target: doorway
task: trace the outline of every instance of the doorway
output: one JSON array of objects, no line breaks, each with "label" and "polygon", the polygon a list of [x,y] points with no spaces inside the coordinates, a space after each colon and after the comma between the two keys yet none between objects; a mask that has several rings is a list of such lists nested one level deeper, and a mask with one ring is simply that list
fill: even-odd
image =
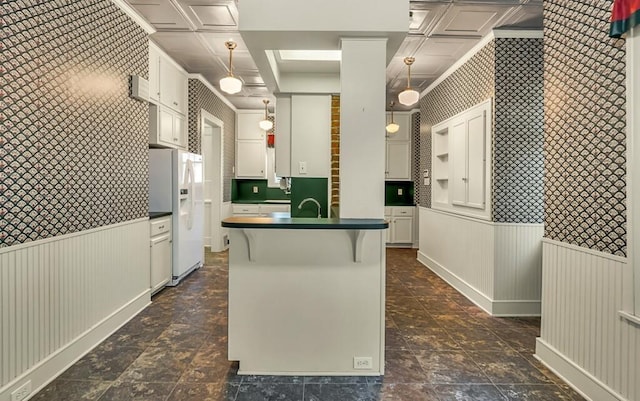
[{"label": "doorway", "polygon": [[202,108],[200,125],[201,129],[201,148],[204,166],[204,202],[205,210],[204,241],[205,247],[209,247],[212,252],[220,252],[227,248],[221,225],[223,197],[223,159],[222,154],[224,135],[224,125],[222,121]]}]

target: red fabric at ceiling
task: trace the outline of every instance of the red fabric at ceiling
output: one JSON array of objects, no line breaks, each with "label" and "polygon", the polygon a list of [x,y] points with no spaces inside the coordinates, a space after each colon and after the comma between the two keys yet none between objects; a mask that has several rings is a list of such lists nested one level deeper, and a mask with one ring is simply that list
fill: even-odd
[{"label": "red fabric at ceiling", "polygon": [[610,36],[618,38],[629,30],[630,28],[640,24],[640,0],[614,0],[612,10],[610,29]]}]

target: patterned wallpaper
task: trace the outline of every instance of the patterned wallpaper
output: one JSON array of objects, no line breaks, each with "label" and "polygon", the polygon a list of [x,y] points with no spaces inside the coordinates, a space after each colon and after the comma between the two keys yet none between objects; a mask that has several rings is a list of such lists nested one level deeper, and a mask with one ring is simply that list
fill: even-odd
[{"label": "patterned wallpaper", "polygon": [[431,187],[423,187],[422,172],[420,169],[420,113],[416,112],[411,115],[411,177],[414,183],[414,203],[417,204],[420,197],[420,192],[425,190],[422,188],[429,189]]},{"label": "patterned wallpaper", "polygon": [[2,1],[1,52],[2,60],[0,118],[0,248],[26,242],[89,229],[147,216],[148,148],[148,107],[145,103],[129,98],[129,75],[148,75],[148,45],[146,33],[108,0],[55,0],[37,1]]},{"label": "patterned wallpaper", "polygon": [[527,38],[496,38],[495,43],[495,93],[494,116],[492,193],[493,221],[507,223],[543,223],[544,216],[543,203],[543,186],[544,166],[543,143],[544,136],[543,125],[543,39]]},{"label": "patterned wallpaper", "polygon": [[[431,169],[431,127],[489,98],[493,98],[492,185],[492,202],[491,221],[507,223],[543,223],[543,177],[544,173],[543,136],[543,94],[542,39],[498,38],[493,40],[421,100],[421,130],[420,147],[421,151],[420,170]],[[431,207],[431,187],[420,186],[421,177],[414,183],[421,188],[419,195],[420,205]]]},{"label": "patterned wallpaper", "polygon": [[[431,127],[485,100],[494,96],[495,80],[495,73],[494,56],[495,42],[491,41],[456,71],[420,100],[420,171],[427,169],[431,172]],[[431,187],[423,187],[419,195],[419,206],[431,207]]]},{"label": "patterned wallpaper", "polygon": [[625,101],[625,59],[624,40],[608,38],[610,2],[595,1],[550,0],[544,2],[544,61],[546,178],[545,183],[545,237],[564,242],[622,256],[626,255],[626,236]]},{"label": "patterned wallpaper", "polygon": [[234,176],[233,170],[235,163],[235,112],[204,84],[198,79],[189,79],[188,88],[189,93],[188,110],[188,147],[190,152],[201,154],[201,139],[200,135],[201,111],[203,109],[220,119],[224,123],[223,154],[223,164],[224,168],[223,177],[223,202],[231,202],[231,181]]}]

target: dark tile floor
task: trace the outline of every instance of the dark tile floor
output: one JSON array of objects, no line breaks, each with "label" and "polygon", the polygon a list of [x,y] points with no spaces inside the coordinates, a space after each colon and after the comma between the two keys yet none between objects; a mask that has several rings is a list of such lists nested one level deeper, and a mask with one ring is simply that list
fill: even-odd
[{"label": "dark tile floor", "polygon": [[387,300],[386,373],[383,378],[365,377],[273,377],[236,375],[237,363],[227,361],[227,253],[207,254],[206,265],[175,288],[167,288],[154,297],[152,305],[97,347],[35,396],[32,400],[169,401],[383,401],[582,400],[580,396],[544,367],[533,357],[535,338],[539,333],[539,318],[493,318],[483,312],[417,261],[415,249],[387,249]]}]

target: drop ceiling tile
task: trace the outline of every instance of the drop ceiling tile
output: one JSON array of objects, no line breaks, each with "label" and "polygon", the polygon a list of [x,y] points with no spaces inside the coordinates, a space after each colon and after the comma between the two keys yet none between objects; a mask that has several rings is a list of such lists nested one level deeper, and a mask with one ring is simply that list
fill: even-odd
[{"label": "drop ceiling tile", "polygon": [[416,53],[416,57],[420,57],[445,56],[451,58],[457,59],[463,55],[477,43],[477,40],[473,39],[452,37],[433,37],[426,39],[420,48]]},{"label": "drop ceiling tile", "polygon": [[542,16],[543,8],[542,4],[531,3],[519,7],[511,14],[505,17],[505,19],[499,22],[501,27],[512,27],[522,29],[522,28],[541,29],[543,21]]},{"label": "drop ceiling tile", "polygon": [[482,37],[488,33],[493,28],[494,24],[514,9],[513,5],[502,5],[492,4],[474,5],[454,3],[447,11],[434,29],[432,33],[439,35],[460,35]]},{"label": "drop ceiling tile", "polygon": [[148,1],[132,0],[129,4],[134,8],[150,23],[159,30],[165,29],[178,30],[189,30],[191,25],[187,19],[168,1],[156,1],[152,2]]},{"label": "drop ceiling tile", "polygon": [[436,3],[419,3],[411,2],[410,7],[409,34],[418,34],[428,35],[438,21],[446,11],[448,6],[446,4]]},{"label": "drop ceiling tile", "polygon": [[191,11],[195,14],[200,27],[205,28],[210,28],[220,26],[236,26],[237,22],[228,5],[194,5],[189,7]]},{"label": "drop ceiling tile", "polygon": [[241,36],[238,31],[233,32],[198,32],[199,36],[214,53],[228,58],[228,50],[225,45],[225,42],[230,40],[237,43],[237,47],[234,51],[234,58],[243,54],[249,57],[249,52]]}]

